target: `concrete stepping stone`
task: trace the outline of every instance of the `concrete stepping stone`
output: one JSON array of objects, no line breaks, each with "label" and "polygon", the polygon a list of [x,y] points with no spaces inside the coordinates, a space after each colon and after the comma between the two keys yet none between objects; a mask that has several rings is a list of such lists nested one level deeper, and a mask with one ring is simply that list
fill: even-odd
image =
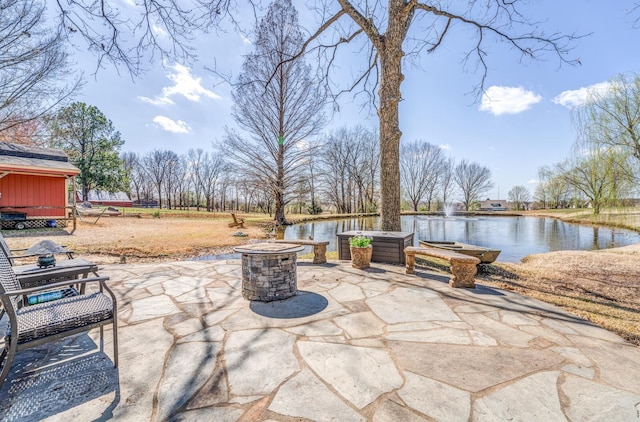
[{"label": "concrete stepping stone", "polygon": [[160,296],[155,296],[135,301],[132,304],[133,311],[129,319],[128,323],[131,323],[143,321],[151,319],[164,317],[168,315],[179,313],[181,312],[169,297],[162,295]]},{"label": "concrete stepping stone", "polygon": [[485,421],[490,422],[501,420],[537,421],[554,422],[567,422],[561,407],[557,386],[559,372],[553,371],[535,374],[509,385],[475,401],[473,407],[473,421],[481,422]]},{"label": "concrete stepping stone", "polygon": [[293,352],[293,346],[295,342],[295,336],[278,329],[236,331],[229,335],[225,345],[224,355],[228,376],[231,396],[268,395],[291,375],[300,369],[296,358]]},{"label": "concrete stepping stone", "polygon": [[490,387],[520,378],[525,375],[554,367],[563,362],[564,358],[550,351],[542,350],[496,347],[484,348],[480,350],[475,346],[401,342],[389,341],[388,344],[398,365],[402,368],[425,377],[437,380],[466,391],[478,392]]},{"label": "concrete stepping stone", "polygon": [[194,342],[190,343],[180,344],[173,347],[169,355],[158,391],[157,420],[167,420],[178,409],[188,402],[213,374],[218,354],[222,348],[222,343],[212,342]]},{"label": "concrete stepping stone", "polygon": [[574,421],[584,421],[588,420],[599,421],[640,421],[640,395],[631,393],[613,388],[581,378],[568,375],[560,385],[560,390],[569,399],[566,412],[570,419]]},{"label": "concrete stepping stone", "polygon": [[431,420],[417,414],[409,409],[403,404],[396,403],[395,401],[388,399],[383,401],[376,411],[373,417],[373,422],[396,422],[400,421],[405,422],[428,422]]},{"label": "concrete stepping stone", "polygon": [[297,345],[301,355],[312,370],[344,397],[360,409],[366,406],[383,394],[401,386],[403,381],[390,356],[386,351],[340,344],[304,341],[300,341]]},{"label": "concrete stepping stone", "polygon": [[328,292],[336,301],[341,302],[346,302],[360,300],[364,299],[365,297],[364,293],[361,288],[355,285],[347,283],[342,283],[336,287],[328,291]]},{"label": "concrete stepping stone", "polygon": [[397,393],[407,405],[416,410],[438,421],[461,422],[467,422],[471,413],[471,395],[467,392],[437,381],[409,372],[404,372],[405,382],[404,386]]},{"label": "concrete stepping stone", "polygon": [[392,291],[381,295],[366,299],[366,303],[377,316],[388,324],[394,324],[410,322],[431,321],[458,321],[460,320],[442,300],[438,294],[427,289],[421,288],[397,288]]},{"label": "concrete stepping stone", "polygon": [[409,331],[389,333],[386,337],[389,340],[427,343],[435,343],[452,344],[469,345],[473,343],[467,331],[447,328],[440,328],[438,329],[423,331]]},{"label": "concrete stepping stone", "polygon": [[286,416],[303,418],[320,422],[343,421],[365,421],[365,419],[342,401],[308,370],[304,369],[297,375],[288,381],[281,387],[270,405],[269,410]]},{"label": "concrete stepping stone", "polygon": [[334,322],[348,334],[350,338],[362,338],[378,336],[382,335],[384,332],[385,324],[371,312],[361,312],[335,318]]}]

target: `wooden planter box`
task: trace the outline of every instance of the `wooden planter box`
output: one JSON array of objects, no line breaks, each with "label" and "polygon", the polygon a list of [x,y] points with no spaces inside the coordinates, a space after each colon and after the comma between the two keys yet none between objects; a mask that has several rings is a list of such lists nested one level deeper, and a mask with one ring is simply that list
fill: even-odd
[{"label": "wooden planter box", "polygon": [[372,237],[373,254],[371,260],[373,262],[377,262],[395,264],[405,264],[405,258],[404,249],[409,246],[413,246],[414,233],[402,232],[363,231],[347,231],[349,232],[338,233],[338,252],[340,260],[351,260],[350,249],[348,239],[358,234]]}]

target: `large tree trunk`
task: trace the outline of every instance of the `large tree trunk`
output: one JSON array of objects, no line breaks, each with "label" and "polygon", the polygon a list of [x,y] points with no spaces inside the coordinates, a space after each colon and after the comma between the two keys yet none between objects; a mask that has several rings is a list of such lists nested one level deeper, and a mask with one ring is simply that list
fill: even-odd
[{"label": "large tree trunk", "polygon": [[380,193],[381,197],[380,216],[381,225],[380,230],[385,231],[401,231],[400,212],[400,185],[399,146],[401,135],[399,124],[399,102],[401,98],[400,86],[403,79],[401,64],[402,54],[402,34],[390,28],[386,36],[385,48],[378,52],[380,58],[381,70],[379,96],[380,107],[378,112],[380,129]]}]

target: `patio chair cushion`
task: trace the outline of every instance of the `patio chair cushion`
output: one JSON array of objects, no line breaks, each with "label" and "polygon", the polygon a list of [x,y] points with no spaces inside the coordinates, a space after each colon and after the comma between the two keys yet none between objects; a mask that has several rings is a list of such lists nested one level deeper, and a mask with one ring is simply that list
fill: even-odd
[{"label": "patio chair cushion", "polygon": [[[113,318],[113,305],[111,299],[101,291],[90,294],[68,297],[54,301],[20,308],[16,311],[18,326],[18,343],[20,344],[55,335],[79,328],[84,327]],[[8,339],[12,335],[10,325],[7,334]]]}]

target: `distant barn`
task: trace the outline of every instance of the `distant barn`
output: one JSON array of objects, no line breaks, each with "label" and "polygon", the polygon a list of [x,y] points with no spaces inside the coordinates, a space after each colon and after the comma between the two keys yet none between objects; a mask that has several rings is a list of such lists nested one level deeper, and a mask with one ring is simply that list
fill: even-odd
[{"label": "distant barn", "polygon": [[58,150],[0,142],[0,214],[2,221],[2,228],[14,228],[23,215],[25,222],[16,228],[29,227],[64,226],[68,220],[74,219],[68,193],[74,182],[75,177],[80,173],[79,169],[70,163],[66,154]]},{"label": "distant barn", "polygon": [[[88,198],[87,202],[89,202],[93,205],[118,207],[133,207],[133,202],[125,192],[111,192],[100,190],[90,190],[88,193]],[[76,202],[84,202],[77,192],[76,197]]]}]

